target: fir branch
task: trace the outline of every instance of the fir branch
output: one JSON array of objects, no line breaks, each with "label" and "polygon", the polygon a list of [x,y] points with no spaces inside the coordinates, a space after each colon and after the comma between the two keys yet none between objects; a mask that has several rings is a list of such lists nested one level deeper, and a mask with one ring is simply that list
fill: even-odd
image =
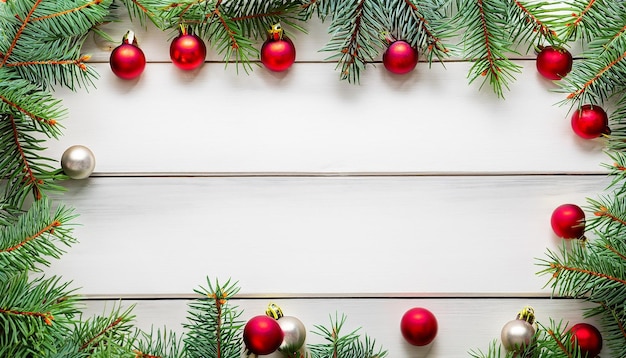
[{"label": "fir branch", "polygon": [[25,117],[10,115],[0,115],[0,151],[3,155],[0,159],[0,177],[5,178],[3,185],[7,203],[18,208],[22,207],[27,197],[32,193],[36,199],[41,199],[46,192],[65,190],[54,181],[65,177],[59,169],[55,168],[50,164],[54,161],[39,154],[45,149],[40,144],[44,141],[28,134],[34,132],[42,132],[38,122],[33,122]]},{"label": "fir branch", "polygon": [[498,1],[470,0],[459,0],[457,17],[453,20],[464,30],[463,42],[465,46],[465,57],[474,62],[470,70],[468,76],[470,83],[482,77],[484,78],[481,87],[488,82],[498,97],[504,97],[503,92],[514,79],[514,73],[520,73],[521,66],[514,63],[508,58],[507,53],[514,53],[510,36],[505,30],[509,25],[506,21],[507,8],[506,2]]},{"label": "fir branch", "polygon": [[563,12],[563,7],[555,7],[553,3],[543,1],[535,2],[516,0],[507,0],[508,7],[507,16],[509,24],[509,28],[512,38],[512,43],[517,44],[524,43],[528,43],[527,53],[533,46],[542,45],[547,42],[551,45],[561,47],[564,43],[557,38],[557,30],[564,27],[563,17],[556,14]]},{"label": "fir branch", "polygon": [[231,16],[231,20],[238,23],[242,32],[242,35],[257,40],[265,40],[268,36],[268,31],[275,24],[280,23],[283,29],[288,27],[301,32],[306,32],[299,22],[303,20],[301,0],[284,0],[278,1],[256,0],[248,1],[236,1],[228,2],[223,5],[224,11]]},{"label": "fir branch", "polygon": [[130,322],[135,318],[132,314],[133,305],[123,311],[121,305],[116,305],[110,311],[98,316],[92,316],[87,319],[74,322],[73,330],[64,343],[64,347],[67,351],[71,352],[71,356],[76,358],[99,357],[136,357],[133,348],[138,334]]},{"label": "fir branch", "polygon": [[313,344],[308,346],[312,358],[382,358],[387,356],[387,352],[381,348],[376,348],[375,341],[366,336],[362,339],[359,333],[360,328],[354,330],[347,334],[342,334],[342,329],[346,321],[347,317],[343,314],[340,319],[336,313],[334,318],[330,316],[330,328],[320,325],[316,325],[314,333],[321,337],[326,343]]},{"label": "fir branch", "polygon": [[229,301],[239,290],[236,284],[229,280],[221,286],[217,279],[214,285],[207,277],[207,288],[200,287],[194,291],[204,297],[189,303],[189,323],[183,325],[188,331],[184,340],[185,346],[184,350],[188,357],[205,357],[240,358],[243,345],[243,340],[241,336],[241,329],[244,324],[239,318],[241,314],[236,306],[231,306]]},{"label": "fir branch", "polygon": [[[381,49],[385,47],[380,30],[385,28],[385,16],[380,5],[377,0],[359,0],[352,2],[342,2],[341,6],[333,7],[329,6],[326,10],[332,12],[332,21],[328,31],[331,35],[331,39],[321,51],[336,53],[328,58],[337,60],[337,66],[340,70],[340,79],[353,83],[359,83],[361,71],[365,69],[366,64],[372,62],[379,53]],[[327,16],[322,13],[322,17]]]},{"label": "fir branch", "polygon": [[27,272],[22,273],[5,278],[0,278],[0,287],[3,293],[0,297],[0,333],[0,357],[22,357],[31,356],[35,357],[50,356],[59,351],[70,331],[73,317],[78,314],[76,307],[77,299],[72,290],[68,289],[68,283],[61,283],[59,278],[55,277],[47,279],[39,278],[29,282]]},{"label": "fir branch", "polygon": [[141,332],[140,338],[134,351],[136,358],[184,358],[181,339],[177,338],[175,333],[171,331],[159,329],[155,331],[153,327],[149,332]]},{"label": "fir branch", "polygon": [[37,264],[49,266],[48,257],[59,258],[64,252],[60,245],[69,246],[77,241],[71,235],[70,223],[76,216],[71,209],[60,206],[51,214],[51,200],[44,199],[34,203],[26,213],[20,216],[16,222],[10,226],[0,227],[0,278],[21,272],[30,271],[38,271]]},{"label": "fir branch", "polygon": [[566,3],[569,7],[566,12],[571,14],[570,21],[566,22],[564,32],[559,36],[565,41],[571,41],[581,39],[585,39],[589,40],[604,34],[607,28],[614,28],[616,24],[621,22],[626,7],[622,2],[611,0],[573,0]]}]

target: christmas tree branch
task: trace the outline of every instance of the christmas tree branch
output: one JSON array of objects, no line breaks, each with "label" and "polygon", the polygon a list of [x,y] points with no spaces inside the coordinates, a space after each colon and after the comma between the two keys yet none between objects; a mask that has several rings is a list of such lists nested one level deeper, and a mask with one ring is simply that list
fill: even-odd
[{"label": "christmas tree branch", "polygon": [[604,34],[606,28],[614,28],[621,20],[624,9],[624,4],[613,0],[574,0],[566,3],[570,8],[565,12],[572,15],[565,25],[564,32],[561,37],[564,41],[568,41],[580,39],[591,39]]},{"label": "christmas tree branch", "polygon": [[204,297],[189,304],[189,323],[183,326],[188,330],[184,342],[184,349],[188,357],[206,357],[239,358],[243,347],[243,340],[241,336],[241,329],[244,325],[239,319],[241,312],[237,311],[238,307],[229,305],[229,301],[239,290],[236,284],[229,280],[222,286],[217,279],[214,285],[207,277],[207,288],[199,288],[194,291]]},{"label": "christmas tree branch", "polygon": [[521,67],[508,59],[507,54],[513,52],[510,36],[505,30],[509,25],[506,21],[507,6],[506,2],[498,1],[468,0],[459,0],[458,11],[455,21],[464,31],[463,42],[465,46],[466,57],[474,63],[471,68],[468,76],[471,83],[483,76],[483,83],[489,83],[498,97],[503,97],[503,91],[514,78],[513,73],[520,72]]},{"label": "christmas tree branch", "polygon": [[71,220],[76,217],[72,210],[61,206],[51,215],[51,204],[48,199],[36,201],[26,214],[21,215],[13,225],[0,228],[0,277],[25,271],[37,270],[36,264],[50,265],[46,257],[58,258],[63,252],[58,243],[68,246],[77,241],[71,236],[72,231],[69,227]]},{"label": "christmas tree branch", "polygon": [[51,13],[35,18],[31,20],[33,22],[40,21],[53,18],[56,17],[66,15],[71,13],[83,11],[85,9],[95,5],[99,5],[101,4],[103,0],[93,0],[89,2],[74,8],[71,8],[60,11],[55,13]]},{"label": "christmas tree branch", "polygon": [[557,30],[564,26],[563,16],[555,15],[564,9],[553,6],[549,6],[544,2],[529,2],[517,0],[508,0],[509,7],[507,16],[511,25],[512,43],[528,43],[527,53],[533,46],[541,46],[545,42],[555,46],[561,47],[563,43],[557,38]]},{"label": "christmas tree branch", "polygon": [[82,321],[74,322],[74,329],[68,337],[66,342],[67,348],[72,353],[71,357],[92,357],[96,356],[107,357],[134,357],[133,348],[137,338],[138,333],[133,327],[131,323],[134,317],[131,313],[134,307],[132,306],[123,311],[118,304],[111,311],[100,316],[94,316]]},{"label": "christmas tree branch", "polygon": [[323,19],[328,15],[332,16],[332,21],[328,31],[332,36],[329,42],[322,50],[336,53],[329,58],[338,60],[337,68],[341,68],[340,79],[353,83],[358,83],[361,71],[367,63],[373,61],[384,46],[381,30],[385,28],[385,15],[377,0],[360,0],[353,2],[345,2],[339,6],[334,4],[318,8],[318,15]]},{"label": "christmas tree branch", "polygon": [[0,68],[4,66],[14,49],[23,32],[29,23],[31,18],[37,7],[41,4],[42,0],[36,0],[32,7],[23,20],[20,18],[19,14],[16,14],[16,18],[22,23],[12,40],[8,50],[4,53],[3,58],[1,63],[0,61]]}]

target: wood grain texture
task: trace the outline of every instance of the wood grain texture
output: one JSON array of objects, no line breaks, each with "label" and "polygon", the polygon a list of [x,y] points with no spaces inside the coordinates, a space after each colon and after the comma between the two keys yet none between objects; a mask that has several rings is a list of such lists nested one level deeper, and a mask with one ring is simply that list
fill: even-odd
[{"label": "wood grain texture", "polygon": [[[574,300],[526,299],[513,298],[509,299],[447,299],[443,298],[413,299],[282,299],[265,298],[267,299],[235,299],[230,302],[243,311],[242,319],[246,320],[256,315],[263,314],[268,303],[273,302],[278,304],[286,314],[299,318],[307,329],[307,344],[321,342],[320,338],[313,333],[315,324],[329,327],[329,316],[346,314],[345,333],[360,327],[360,332],[373,338],[388,351],[390,358],[410,357],[415,358],[457,358],[467,356],[469,350],[486,350],[491,341],[498,339],[503,325],[515,317],[516,312],[526,305],[534,307],[537,314],[537,321],[548,326],[550,318],[572,325],[582,321],[598,325],[595,320],[583,319],[581,313],[583,309],[590,306],[586,303]],[[181,325],[186,322],[187,300],[134,301],[121,301],[122,306],[136,305],[134,310],[138,327],[147,330],[166,327],[179,334],[185,331]],[[404,341],[399,328],[402,315],[411,307],[423,307],[429,309],[438,319],[438,335],[432,343],[423,347],[414,347]],[[99,314],[119,303],[114,301],[87,301],[87,314]],[[266,357],[281,358],[278,353]],[[603,357],[610,357],[610,353],[603,351]]]},{"label": "wood grain texture", "polygon": [[533,275],[538,269],[533,258],[542,257],[546,247],[554,248],[562,242],[551,231],[549,222],[552,209],[564,202],[584,203],[584,197],[600,192],[607,182],[595,176],[534,176],[450,177],[426,176],[422,177],[354,177],[304,178],[262,177],[240,178],[183,177],[147,178],[96,178],[72,184],[62,200],[75,207],[81,215],[76,233],[82,243],[52,267],[54,272],[63,273],[83,288],[82,293],[93,295],[173,295],[185,293],[204,277],[232,278],[241,282],[243,293],[289,295],[343,294],[380,294],[527,295],[548,294],[542,288],[547,278]]}]

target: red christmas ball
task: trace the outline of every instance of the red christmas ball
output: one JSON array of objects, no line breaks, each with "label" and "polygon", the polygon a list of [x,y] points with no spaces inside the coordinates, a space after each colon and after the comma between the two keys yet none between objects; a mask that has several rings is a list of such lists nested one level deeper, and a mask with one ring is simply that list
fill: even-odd
[{"label": "red christmas ball", "polygon": [[555,234],[560,237],[566,239],[577,239],[583,236],[585,229],[585,213],[580,207],[574,204],[562,204],[553,211],[551,218],[551,225]]},{"label": "red christmas ball", "polygon": [[278,72],[287,70],[295,61],[296,55],[296,50],[292,41],[287,36],[282,36],[282,38],[277,39],[271,38],[265,41],[262,46],[261,49],[260,59],[264,66],[270,70]]},{"label": "red christmas ball", "polygon": [[418,306],[407,311],[403,316],[401,320],[401,331],[403,336],[411,345],[420,346],[424,346],[432,342],[437,334],[438,326],[437,320],[433,313],[426,309]]},{"label": "red christmas ball", "polygon": [[571,118],[571,124],[572,128],[577,135],[585,139],[591,139],[596,138],[604,134],[609,134],[610,132],[608,125],[608,117],[605,111],[600,106],[586,104],[575,111]]},{"label": "red christmas ball", "polygon": [[245,325],[243,332],[243,339],[247,349],[252,353],[259,355],[265,355],[270,354],[278,349],[283,341],[284,335],[283,331],[277,321],[273,318],[263,315],[252,317]]},{"label": "red christmas ball", "polygon": [[600,332],[597,328],[590,324],[584,323],[579,323],[571,327],[570,331],[572,334],[571,338],[572,342],[578,345],[583,357],[593,358],[599,354],[602,348],[602,337]]},{"label": "red christmas ball", "polygon": [[382,58],[385,68],[389,71],[396,74],[404,74],[413,70],[416,66],[418,62],[418,53],[416,49],[410,46],[406,41],[399,40],[391,43],[384,53]]},{"label": "red christmas ball", "polygon": [[128,39],[124,39],[124,42],[115,48],[110,55],[110,66],[113,73],[120,78],[128,80],[136,78],[141,75],[145,68],[146,60],[144,53],[139,47],[134,44],[130,43]]},{"label": "red christmas ball", "polygon": [[202,40],[198,36],[190,34],[182,33],[171,42],[170,49],[170,57],[175,66],[183,70],[192,70],[198,68],[204,63],[206,56],[206,46]]},{"label": "red christmas ball", "polygon": [[538,55],[536,61],[536,66],[539,73],[544,77],[551,80],[559,80],[567,75],[572,69],[573,59],[571,53],[565,49],[561,48],[555,48],[551,46],[545,46]]}]

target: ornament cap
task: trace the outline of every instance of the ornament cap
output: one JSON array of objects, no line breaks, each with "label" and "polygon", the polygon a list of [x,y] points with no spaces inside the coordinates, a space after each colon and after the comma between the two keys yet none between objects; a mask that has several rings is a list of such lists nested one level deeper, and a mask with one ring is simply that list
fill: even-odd
[{"label": "ornament cap", "polygon": [[276,304],[274,303],[269,303],[267,308],[265,312],[267,316],[271,317],[277,320],[283,317],[284,315],[281,308]]},{"label": "ornament cap", "polygon": [[123,43],[130,44],[137,46],[138,46],[137,38],[136,37],[134,31],[130,30],[128,30],[123,37]]},{"label": "ornament cap", "polygon": [[280,40],[283,38],[283,34],[284,32],[280,23],[277,23],[273,25],[272,26],[268,31],[271,39],[276,40]]},{"label": "ornament cap", "polygon": [[534,323],[535,319],[534,311],[533,307],[529,306],[524,306],[517,315],[516,319],[525,321],[532,325]]}]

